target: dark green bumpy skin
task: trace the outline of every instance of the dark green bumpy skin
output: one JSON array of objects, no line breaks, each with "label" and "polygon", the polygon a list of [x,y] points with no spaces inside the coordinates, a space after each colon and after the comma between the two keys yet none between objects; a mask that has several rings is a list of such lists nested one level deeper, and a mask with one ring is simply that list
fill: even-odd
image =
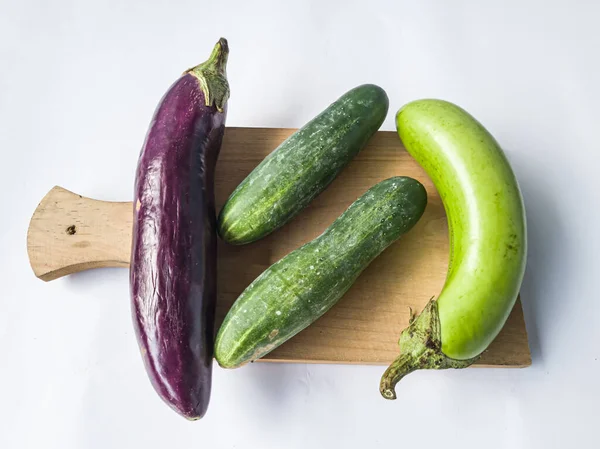
[{"label": "dark green bumpy skin", "polygon": [[372,84],[365,84],[350,90],[319,115],[291,136],[265,158],[244,180],[233,192],[221,210],[218,222],[218,231],[221,237],[230,244],[244,244],[259,240],[282,226],[291,219],[330,184],[346,165],[355,157],[381,125],[387,115],[389,102],[384,90]]},{"label": "dark green bumpy skin", "polygon": [[239,297],[226,317],[218,333],[215,346],[215,356],[221,367],[234,368],[263,356],[314,322],[335,304],[352,285],[364,269],[386,248],[414,226],[423,214],[427,201],[426,190],[417,180],[405,177],[393,177],[378,183],[357,200],[320,236],[286,256],[262,273]]}]

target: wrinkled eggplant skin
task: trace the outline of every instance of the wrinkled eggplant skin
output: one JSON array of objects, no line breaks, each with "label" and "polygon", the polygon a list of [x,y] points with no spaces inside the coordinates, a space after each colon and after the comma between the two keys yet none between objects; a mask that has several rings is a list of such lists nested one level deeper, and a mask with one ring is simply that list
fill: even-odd
[{"label": "wrinkled eggplant skin", "polygon": [[173,84],[164,96],[155,112],[139,158],[135,182],[133,236],[130,281],[134,327],[147,372],[156,391],[167,404],[187,419],[200,419],[206,411],[210,399],[216,293],[216,222],[214,198],[214,171],[224,132],[226,113],[226,105],[221,112],[214,105],[206,106],[204,94],[195,75],[186,73]]}]

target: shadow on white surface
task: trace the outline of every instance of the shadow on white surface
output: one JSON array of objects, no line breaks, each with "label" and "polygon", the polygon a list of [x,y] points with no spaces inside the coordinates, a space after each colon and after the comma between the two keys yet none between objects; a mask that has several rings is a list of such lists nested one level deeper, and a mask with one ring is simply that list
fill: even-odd
[{"label": "shadow on white surface", "polygon": [[[69,288],[86,290],[95,284],[116,283],[122,283],[125,278],[128,282],[129,270],[124,268],[97,268],[95,269],[87,270],[65,276],[63,279]],[[129,300],[129,289],[124,289],[122,294],[124,302]]]},{"label": "shadow on white surface", "polygon": [[569,302],[561,300],[551,301],[556,297],[549,293],[553,289],[553,284],[561,282],[560,274],[562,265],[571,257],[565,253],[566,246],[555,244],[566,241],[569,237],[556,203],[556,198],[551,197],[551,191],[545,187],[544,177],[532,170],[525,159],[526,149],[524,151],[516,151],[510,152],[511,159],[518,159],[512,164],[517,167],[530,168],[529,173],[517,173],[524,199],[527,217],[528,258],[521,295],[533,366],[544,366],[550,354],[546,353],[544,347],[545,343],[544,338],[550,330],[552,323],[547,321],[549,316],[560,316]]}]

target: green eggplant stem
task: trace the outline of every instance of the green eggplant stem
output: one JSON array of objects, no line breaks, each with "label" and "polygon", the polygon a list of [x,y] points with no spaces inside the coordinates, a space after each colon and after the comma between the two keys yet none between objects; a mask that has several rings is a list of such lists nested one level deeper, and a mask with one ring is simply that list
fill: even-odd
[{"label": "green eggplant stem", "polygon": [[400,354],[391,364],[382,376],[380,384],[380,392],[383,397],[391,400],[396,399],[395,386],[402,378],[414,371],[422,369],[431,369],[466,368],[476,361],[480,356],[466,360],[458,360],[447,357],[441,350],[440,325],[437,302],[432,299],[418,317],[414,317],[411,310],[411,317],[409,326],[402,332],[399,342]]},{"label": "green eggplant stem", "polygon": [[414,362],[415,362],[412,354],[402,354],[397,357],[387,369],[382,377],[380,387],[380,391],[384,398],[392,400],[396,399],[395,385],[405,376],[418,369]]},{"label": "green eggplant stem", "polygon": [[229,85],[226,76],[226,66],[228,58],[229,50],[228,44],[226,38],[221,38],[217,43],[208,59],[204,62],[184,72],[194,75],[199,81],[201,89],[205,97],[205,104],[208,108],[214,104],[218,111],[223,112],[223,108],[230,95]]}]

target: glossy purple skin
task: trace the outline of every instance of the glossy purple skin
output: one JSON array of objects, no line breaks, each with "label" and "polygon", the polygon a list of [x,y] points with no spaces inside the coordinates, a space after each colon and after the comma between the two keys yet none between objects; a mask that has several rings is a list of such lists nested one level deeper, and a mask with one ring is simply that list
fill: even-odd
[{"label": "glossy purple skin", "polygon": [[133,238],[130,278],[133,322],[147,372],[155,389],[164,401],[187,419],[199,419],[204,415],[209,402],[211,386],[216,290],[216,223],[214,199],[214,171],[224,132],[226,108],[220,113],[215,106],[205,106],[205,98],[196,76],[187,73],[174,83],[162,99],[155,113],[139,158],[135,184]]}]

